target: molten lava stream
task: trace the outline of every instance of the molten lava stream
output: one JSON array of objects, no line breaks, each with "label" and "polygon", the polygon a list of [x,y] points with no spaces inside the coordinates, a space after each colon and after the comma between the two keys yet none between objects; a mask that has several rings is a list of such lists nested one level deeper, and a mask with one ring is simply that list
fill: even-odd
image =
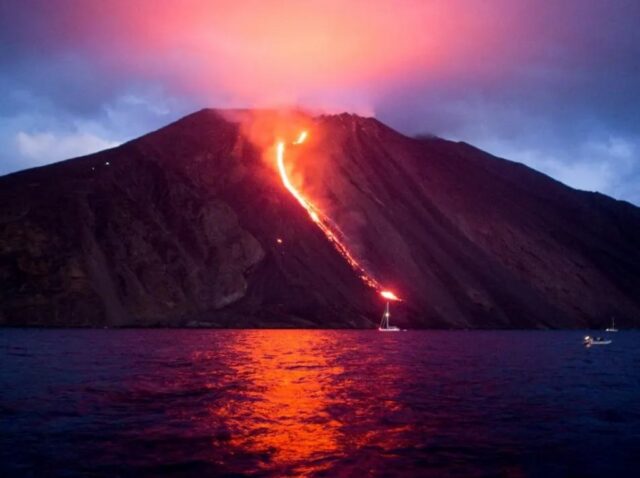
[{"label": "molten lava stream", "polygon": [[[280,140],[277,144],[277,164],[280,176],[283,183],[286,188],[295,198],[298,202],[307,212],[312,220],[321,230],[327,238],[341,255],[360,277],[364,283],[376,290],[380,291],[382,287],[374,278],[370,276],[352,254],[344,243],[335,232],[331,229],[329,219],[300,192],[291,182],[288,176],[284,162],[285,150],[285,142]],[[301,144],[307,139],[307,132],[303,131],[298,138],[293,144]]]}]

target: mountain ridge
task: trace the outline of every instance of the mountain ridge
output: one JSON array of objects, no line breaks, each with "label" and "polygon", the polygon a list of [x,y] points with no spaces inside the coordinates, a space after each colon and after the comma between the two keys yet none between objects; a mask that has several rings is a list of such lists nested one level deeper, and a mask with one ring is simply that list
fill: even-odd
[{"label": "mountain ridge", "polygon": [[412,327],[499,328],[600,327],[614,314],[622,326],[640,326],[640,208],[596,193],[577,191],[523,165],[498,158],[465,143],[405,137],[375,119],[348,114],[313,116],[265,111],[203,109],[162,128],[110,150],[0,177],[0,324],[62,326],[371,327],[376,323],[383,304],[374,292],[363,284],[284,187],[269,161],[268,144],[257,144],[247,120],[229,117],[246,115],[256,124],[283,122],[269,137],[289,131],[288,121],[312,127],[309,145],[291,150],[294,172],[304,177],[304,187],[330,216],[369,271],[405,299],[393,310],[401,324]]}]

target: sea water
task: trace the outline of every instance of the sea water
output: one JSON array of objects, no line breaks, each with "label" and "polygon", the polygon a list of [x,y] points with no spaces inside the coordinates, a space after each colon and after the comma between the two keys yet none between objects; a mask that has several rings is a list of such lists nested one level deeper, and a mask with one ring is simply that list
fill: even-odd
[{"label": "sea water", "polygon": [[640,332],[624,331],[612,335],[612,345],[585,348],[581,342],[585,331],[414,331],[394,333],[338,330],[142,330],[0,329],[0,476],[446,476],[560,476],[637,476],[640,468]]}]

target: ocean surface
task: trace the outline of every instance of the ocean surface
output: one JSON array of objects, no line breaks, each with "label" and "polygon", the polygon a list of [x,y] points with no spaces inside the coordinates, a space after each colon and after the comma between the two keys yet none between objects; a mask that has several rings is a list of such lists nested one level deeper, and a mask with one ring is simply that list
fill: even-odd
[{"label": "ocean surface", "polygon": [[640,331],[623,331],[613,334],[612,345],[586,348],[581,343],[582,331],[416,331],[383,334],[376,331],[170,330],[82,330],[0,329],[0,476],[110,476],[324,476],[595,477],[640,476]]}]

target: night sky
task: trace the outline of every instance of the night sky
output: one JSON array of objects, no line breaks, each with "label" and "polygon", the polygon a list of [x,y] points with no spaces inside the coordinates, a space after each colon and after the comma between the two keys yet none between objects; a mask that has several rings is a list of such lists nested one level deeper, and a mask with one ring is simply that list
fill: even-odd
[{"label": "night sky", "polygon": [[327,112],[349,111],[376,117],[406,134],[430,134],[469,142],[496,155],[523,162],[576,188],[599,191],[640,205],[640,1],[547,0],[345,1],[186,1],[0,0],[0,175],[117,145],[204,107],[268,107],[297,105]]}]

